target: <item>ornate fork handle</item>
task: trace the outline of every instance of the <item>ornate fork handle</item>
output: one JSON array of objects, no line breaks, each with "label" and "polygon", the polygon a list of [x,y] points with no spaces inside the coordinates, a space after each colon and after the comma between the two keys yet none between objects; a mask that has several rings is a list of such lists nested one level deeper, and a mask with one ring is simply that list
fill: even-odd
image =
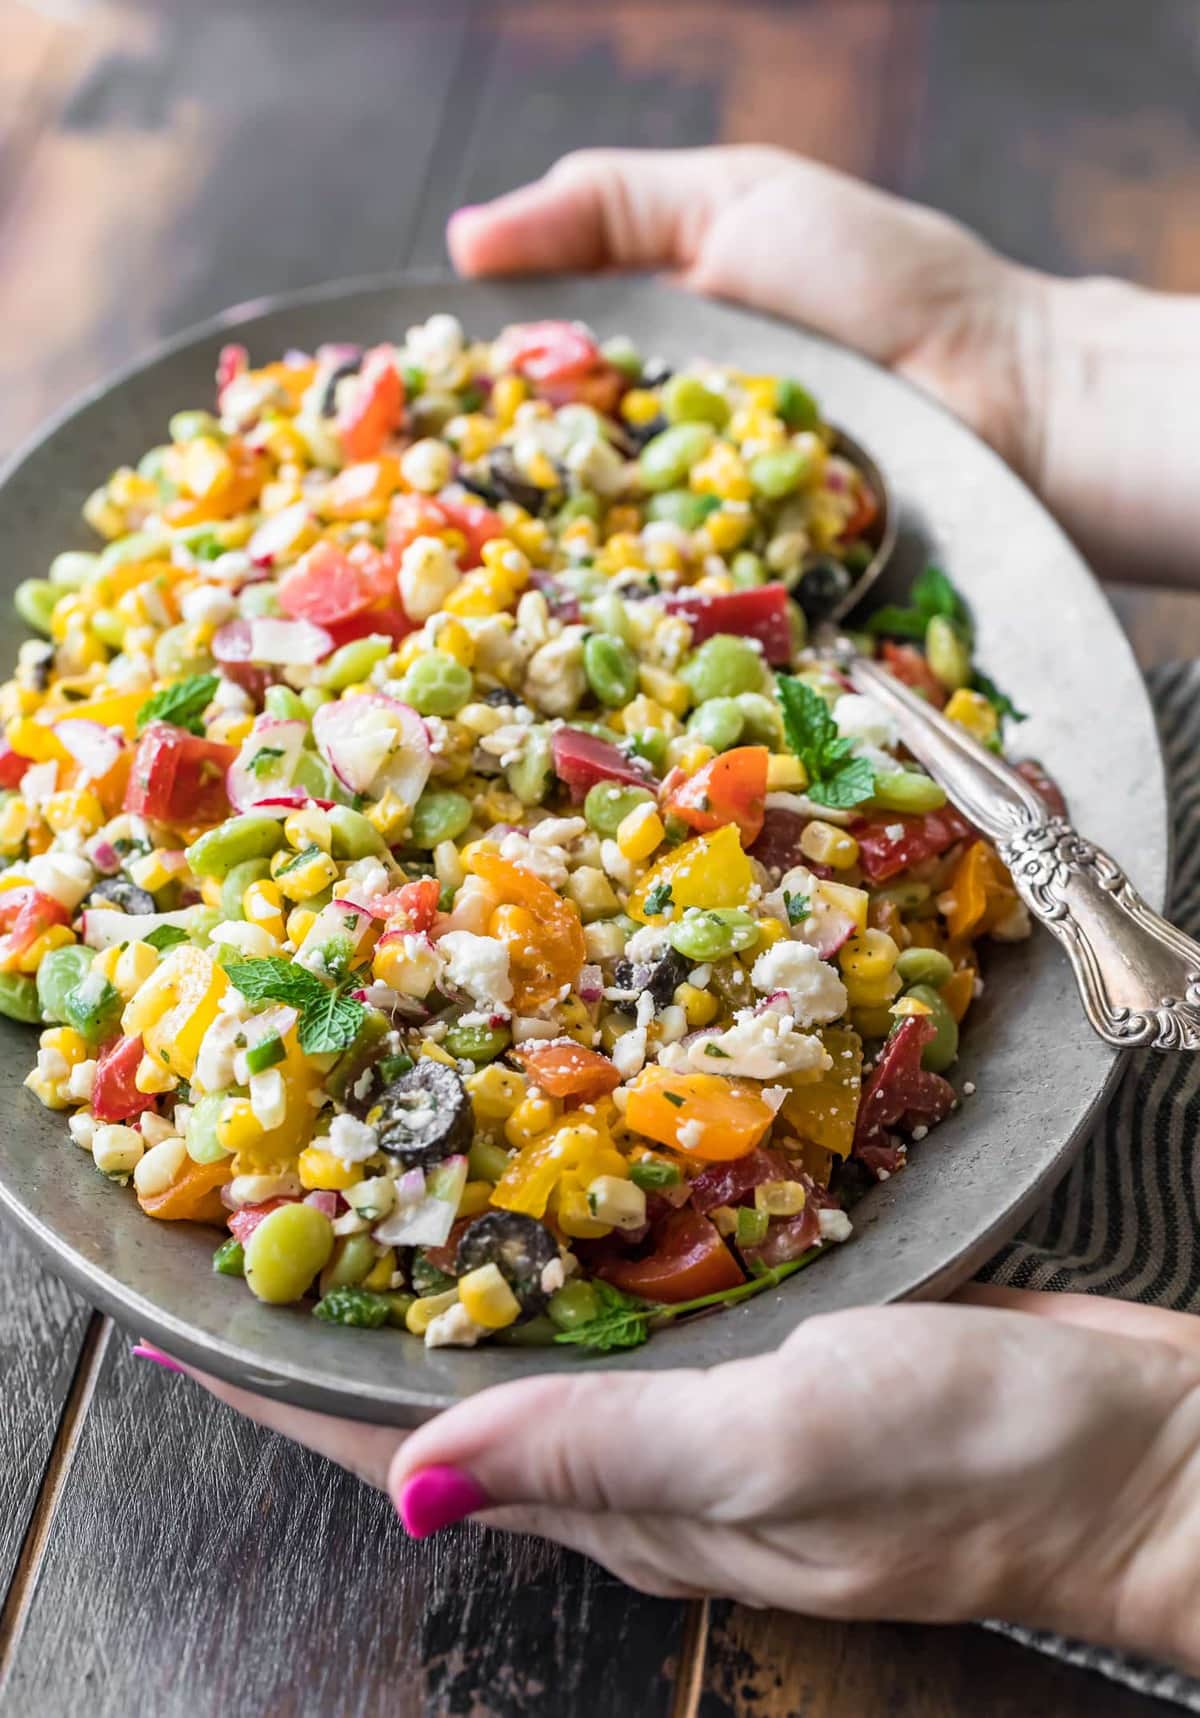
[{"label": "ornate fork handle", "polygon": [[957,808],[996,845],[1026,906],[1065,946],[1089,1021],[1100,1036],[1117,1047],[1200,1050],[1200,945],[1169,924],[1144,901],[1114,859],[1082,838],[1065,819],[1048,815],[1047,807],[1024,778],[876,664],[855,656],[840,663],[855,687],[888,708],[908,749],[936,776]]}]

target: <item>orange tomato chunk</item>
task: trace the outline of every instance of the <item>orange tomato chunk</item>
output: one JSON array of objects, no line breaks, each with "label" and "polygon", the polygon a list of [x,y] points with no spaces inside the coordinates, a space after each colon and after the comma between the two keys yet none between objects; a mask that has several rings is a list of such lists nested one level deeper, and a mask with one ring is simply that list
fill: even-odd
[{"label": "orange tomato chunk", "polygon": [[748,1154],[769,1132],[775,1113],[752,1085],[705,1073],[674,1073],[654,1065],[644,1070],[630,1086],[626,1117],[630,1130],[673,1148],[691,1159],[710,1162],[732,1160]]}]

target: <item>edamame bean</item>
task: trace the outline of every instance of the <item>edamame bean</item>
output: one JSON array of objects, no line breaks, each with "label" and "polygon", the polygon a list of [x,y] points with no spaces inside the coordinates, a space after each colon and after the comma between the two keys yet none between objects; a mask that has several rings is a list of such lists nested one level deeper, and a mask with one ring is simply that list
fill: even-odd
[{"label": "edamame bean", "polygon": [[662,729],[650,728],[630,737],[629,742],[632,751],[637,755],[648,760],[656,772],[661,772],[666,764],[669,746],[669,737]]},{"label": "edamame bean", "polygon": [[224,444],[228,438],[219,421],[210,413],[203,410],[181,410],[172,415],[168,424],[168,431],[172,441],[178,444],[202,437]]},{"label": "edamame bean", "polygon": [[600,350],[606,360],[635,383],[640,379],[643,365],[640,353],[628,335],[618,335],[609,338],[602,343]]},{"label": "edamame bean", "polygon": [[[97,575],[104,575],[119,567],[159,559],[169,559],[172,546],[170,538],[150,532],[132,533],[107,545],[100,555],[95,570]],[[199,528],[205,531],[210,530],[211,525]]]},{"label": "edamame bean", "polygon": [[375,1245],[368,1233],[347,1236],[336,1243],[334,1252],[321,1274],[319,1289],[322,1296],[334,1288],[355,1287],[360,1285],[373,1268],[376,1257]]},{"label": "edamame bean", "polygon": [[592,1283],[582,1280],[574,1280],[565,1284],[552,1295],[547,1306],[547,1315],[558,1329],[564,1331],[570,1330],[597,1317],[599,1310],[599,1297]]},{"label": "edamame bean", "polygon": [[478,1026],[468,1026],[457,1024],[448,1029],[443,1040],[444,1046],[452,1056],[483,1064],[492,1061],[511,1044],[511,1033],[508,1027]]},{"label": "edamame bean", "polygon": [[273,583],[266,582],[247,586],[239,593],[238,606],[242,616],[249,618],[277,616],[281,613],[277,589]]},{"label": "edamame bean", "polygon": [[231,1154],[217,1141],[217,1125],[223,1108],[230,1094],[225,1091],[201,1096],[193,1106],[187,1122],[185,1141],[188,1154],[193,1161],[203,1163],[217,1162]]},{"label": "edamame bean", "polygon": [[595,523],[599,521],[601,510],[600,497],[589,491],[582,491],[568,497],[559,511],[558,517],[563,524],[582,517],[591,518]]},{"label": "edamame bean", "polygon": [[43,1016],[34,979],[17,973],[0,973],[0,1014],[22,1023],[37,1024],[42,1021]]},{"label": "edamame bean", "polygon": [[41,1010],[48,1020],[66,1021],[65,1006],[67,999],[89,973],[94,956],[94,951],[79,944],[70,944],[47,951],[37,971],[36,988]]},{"label": "edamame bean", "polygon": [[607,782],[598,782],[588,792],[583,805],[584,816],[589,827],[601,836],[613,837],[624,818],[639,805],[652,802],[654,796],[646,789]]},{"label": "edamame bean", "polygon": [[767,581],[766,569],[760,556],[750,550],[741,550],[734,556],[730,565],[730,574],[737,589],[756,588]]},{"label": "edamame bean", "polygon": [[470,671],[444,651],[432,650],[417,658],[404,676],[401,696],[423,715],[451,717],[471,699],[474,682]]},{"label": "edamame bean", "polygon": [[798,489],[812,473],[813,465],[811,456],[802,449],[790,444],[784,447],[765,451],[754,458],[749,465],[749,475],[756,491],[770,499],[780,499]]},{"label": "edamame bean", "polygon": [[762,655],[743,639],[731,634],[716,634],[704,642],[683,665],[678,675],[689,688],[696,703],[701,704],[712,698],[733,696],[763,689],[765,669]]},{"label": "edamame bean", "polygon": [[615,590],[606,587],[587,606],[587,620],[598,632],[611,635],[627,643],[631,642],[631,626],[626,604]]},{"label": "edamame bean", "polygon": [[907,990],[908,997],[925,1004],[929,1010],[928,1017],[935,1028],[935,1036],[925,1047],[922,1056],[922,1067],[935,1072],[944,1072],[957,1058],[959,1039],[958,1025],[947,1004],[937,990],[926,984],[915,984]]},{"label": "edamame bean", "polygon": [[264,704],[266,714],[277,720],[295,720],[308,721],[309,713],[298,694],[291,688],[281,684],[269,686],[265,693]]},{"label": "edamame bean", "polygon": [[18,584],[13,594],[13,604],[19,617],[31,628],[46,635],[50,635],[54,608],[64,593],[62,588],[53,584],[48,580],[29,578]]},{"label": "edamame bean", "polygon": [[314,798],[339,801],[347,797],[350,791],[334,777],[332,769],[318,753],[304,750],[299,755],[293,768],[293,785],[301,789]]},{"label": "edamame bean", "polygon": [[373,667],[390,653],[393,647],[391,638],[384,635],[373,634],[353,640],[334,651],[318,670],[317,684],[332,691],[340,691],[353,684],[367,680]]},{"label": "edamame bean", "polygon": [[687,422],[673,425],[650,440],[642,450],[638,462],[639,475],[644,488],[655,492],[676,488],[685,484],[690,470],[708,451],[714,438],[714,430],[710,424],[702,422]]},{"label": "edamame bean", "polygon": [[744,738],[747,743],[764,744],[775,751],[782,747],[784,736],[782,714],[777,700],[759,692],[748,692],[738,696],[736,701],[744,722]]},{"label": "edamame bean", "polygon": [[684,374],[675,374],[664,385],[661,395],[662,411],[670,423],[705,422],[721,430],[730,416],[728,403],[722,396],[695,377]]},{"label": "edamame bean", "polygon": [[682,919],[668,928],[668,939],[673,947],[686,958],[702,962],[717,960],[724,956],[751,948],[758,940],[758,929],[752,914],[742,909],[711,909],[689,908]]},{"label": "edamame bean", "polygon": [[723,751],[737,744],[743,732],[745,719],[736,699],[726,697],[711,699],[697,708],[688,719],[687,731],[717,751]]},{"label": "edamame bean", "polygon": [[813,396],[797,382],[788,378],[779,378],[776,387],[776,412],[791,430],[815,430],[819,425],[819,409]]},{"label": "edamame bean", "polygon": [[913,946],[902,951],[896,961],[896,972],[905,985],[921,984],[939,990],[952,977],[954,970],[952,961],[941,950]]},{"label": "edamame bean", "polygon": [[932,778],[916,771],[898,770],[877,774],[872,799],[873,807],[881,810],[918,814],[939,809],[947,803],[944,789]]},{"label": "edamame bean", "polygon": [[[173,679],[206,672],[213,666],[213,657],[207,649],[196,645],[197,629],[185,622],[164,630],[156,640],[153,653],[155,671],[160,679]],[[114,624],[120,627],[123,638],[125,623],[118,614],[110,610]]]},{"label": "edamame bean", "polygon": [[112,609],[102,608],[94,611],[91,617],[91,629],[101,641],[114,650],[120,650],[123,642],[126,623],[118,613]]},{"label": "edamame bean", "polygon": [[282,1304],[298,1300],[328,1262],[333,1250],[334,1236],[329,1218],[315,1206],[296,1201],[277,1207],[258,1224],[245,1244],[245,1272],[248,1285],[258,1298],[271,1303]]},{"label": "edamame bean", "polygon": [[356,860],[384,851],[385,843],[382,836],[368,818],[348,806],[334,805],[327,813],[331,834],[331,854],[337,860]]},{"label": "edamame bean", "polygon": [[648,520],[672,523],[687,531],[696,530],[711,513],[721,505],[719,497],[706,493],[696,493],[686,489],[669,489],[651,497],[646,510]]},{"label": "edamame bean", "polygon": [[496,1331],[493,1338],[499,1345],[523,1347],[550,1346],[556,1340],[557,1328],[546,1315],[539,1315],[533,1318],[508,1326]]},{"label": "edamame bean", "polygon": [[967,686],[971,678],[972,670],[970,650],[957,627],[946,616],[934,615],[928,622],[925,635],[925,652],[930,667],[937,678],[947,690],[954,691]]},{"label": "edamame bean", "polygon": [[546,730],[541,728],[529,728],[515,758],[504,767],[505,778],[511,791],[520,799],[523,805],[537,805],[543,801],[553,771],[551,738]]},{"label": "edamame bean", "polygon": [[74,551],[66,551],[56,555],[48,570],[48,576],[51,583],[62,588],[78,590],[86,583],[97,567],[98,555]]},{"label": "edamame bean", "polygon": [[413,810],[410,837],[412,845],[431,850],[444,840],[455,840],[469,825],[472,813],[470,801],[463,795],[448,789],[427,789],[421,796]]},{"label": "edamame bean", "polygon": [[302,689],[299,695],[301,705],[305,713],[309,716],[315,713],[317,709],[329,702],[333,701],[333,694],[325,689],[311,685]]},{"label": "edamame bean", "polygon": [[468,1179],[498,1182],[509,1165],[510,1153],[481,1135],[475,1138],[468,1152]]},{"label": "edamame bean", "polygon": [[241,862],[232,868],[222,882],[220,900],[222,914],[225,919],[235,921],[244,919],[242,899],[246,889],[253,883],[269,876],[270,870],[269,861],[265,858],[256,858]]},{"label": "edamame bean", "polygon": [[248,813],[230,819],[198,838],[185,852],[188,863],[195,876],[212,876],[224,879],[237,864],[256,858],[267,858],[284,844],[281,822],[274,818]]},{"label": "edamame bean", "polygon": [[629,646],[621,638],[608,633],[592,633],[586,638],[583,655],[583,664],[588,683],[596,697],[609,708],[621,708],[631,700],[637,691],[638,681],[637,660]]}]

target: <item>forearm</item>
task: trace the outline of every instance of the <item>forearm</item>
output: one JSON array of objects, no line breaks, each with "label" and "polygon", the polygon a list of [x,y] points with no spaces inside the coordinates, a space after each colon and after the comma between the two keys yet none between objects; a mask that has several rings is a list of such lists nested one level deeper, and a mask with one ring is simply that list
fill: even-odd
[{"label": "forearm", "polygon": [[1021,370],[1027,384],[1025,472],[1103,577],[1200,588],[1200,486],[1197,482],[1197,450],[1200,446],[1200,297],[1161,294],[1109,280],[1044,281],[1042,314],[1025,327]]}]

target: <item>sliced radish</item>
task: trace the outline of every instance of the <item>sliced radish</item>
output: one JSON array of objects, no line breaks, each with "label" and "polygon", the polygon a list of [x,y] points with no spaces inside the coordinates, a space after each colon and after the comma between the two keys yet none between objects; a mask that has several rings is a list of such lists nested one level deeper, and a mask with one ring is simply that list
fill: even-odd
[{"label": "sliced radish", "polygon": [[330,810],[337,802],[312,796],[299,787],[253,802],[254,814],[284,818],[294,811],[307,806],[315,806],[324,810]]},{"label": "sliced radish", "polygon": [[108,728],[95,721],[79,718],[67,718],[56,724],[55,733],[88,779],[100,779],[108,773],[125,747],[125,740],[119,730]]},{"label": "sliced radish", "polygon": [[226,790],[231,804],[239,813],[258,806],[261,801],[279,798],[291,798],[296,764],[302,752],[308,729],[307,723],[299,720],[285,720],[266,717],[257,719],[226,776]]},{"label": "sliced radish", "polygon": [[87,908],[82,915],[83,942],[91,948],[102,950],[118,944],[142,940],[153,931],[162,927],[172,927],[190,933],[205,910],[201,905],[158,914],[127,914],[116,909]]},{"label": "sliced radish", "polygon": [[412,708],[382,694],[356,694],[319,707],[311,725],[318,748],[340,781],[355,793],[369,794],[378,800],[389,790],[409,806],[415,805],[430,775],[433,760],[428,732],[420,716]]},{"label": "sliced radish", "polygon": [[332,974],[334,970],[345,971],[359,964],[368,952],[375,930],[375,922],[369,913],[349,902],[339,899],[330,902],[320,911],[297,948],[295,958],[297,963],[319,973]]},{"label": "sliced radish", "polygon": [[269,617],[231,620],[219,629],[212,642],[213,656],[221,663],[250,663],[288,666],[295,665],[311,666],[330,653],[334,643],[326,629],[306,620]]}]

